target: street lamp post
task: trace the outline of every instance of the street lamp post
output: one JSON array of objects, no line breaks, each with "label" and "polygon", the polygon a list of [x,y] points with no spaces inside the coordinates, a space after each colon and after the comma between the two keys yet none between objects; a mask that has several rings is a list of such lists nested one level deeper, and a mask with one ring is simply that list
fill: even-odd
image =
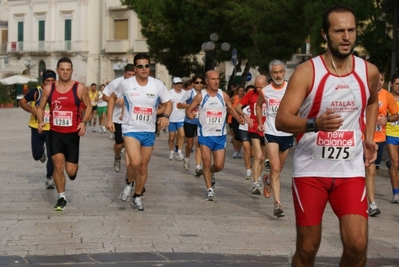
[{"label": "street lamp post", "polygon": [[[212,33],[210,36],[210,41],[204,42],[201,47],[204,52],[205,52],[205,60],[204,58],[205,66],[205,71],[212,70],[214,70],[216,57],[217,55],[215,42],[219,41],[219,37],[217,33]],[[226,42],[225,42],[221,44],[221,50],[224,51],[228,51],[230,48],[230,44]]]}]

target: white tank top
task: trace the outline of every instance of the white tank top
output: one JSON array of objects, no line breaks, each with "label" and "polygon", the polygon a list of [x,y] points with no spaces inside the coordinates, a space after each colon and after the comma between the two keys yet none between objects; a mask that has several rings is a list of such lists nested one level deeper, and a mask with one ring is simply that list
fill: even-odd
[{"label": "white tank top", "polygon": [[341,115],[343,120],[343,124],[340,129],[334,132],[311,132],[297,135],[297,145],[293,160],[294,164],[293,177],[338,177],[342,178],[349,177],[365,177],[365,171],[363,157],[362,132],[365,128],[365,110],[370,94],[370,90],[368,84],[366,63],[363,59],[353,56],[353,68],[351,72],[344,76],[340,77],[328,71],[322,58],[319,56],[311,59],[314,79],[311,90],[299,110],[300,116],[304,118],[311,118],[320,116],[327,108],[331,108]]},{"label": "white tank top", "polygon": [[[243,108],[242,109],[243,114],[248,116],[249,117],[251,113],[250,105],[248,105]],[[248,124],[246,120],[245,119],[245,124],[241,124],[240,122],[238,129],[241,130],[248,131]]]},{"label": "white tank top", "polygon": [[173,89],[169,90],[169,91],[173,108],[169,118],[170,123],[171,122],[183,122],[185,117],[185,109],[181,109],[177,108],[177,103],[181,102],[181,100],[185,94],[186,92],[185,90],[181,90],[179,93],[174,90],[176,89]]},{"label": "white tank top", "polygon": [[266,118],[264,124],[264,133],[275,136],[292,136],[292,133],[287,133],[282,131],[278,131],[275,126],[276,115],[281,101],[285,93],[287,86],[287,82],[284,82],[284,86],[280,89],[274,88],[272,83],[263,88],[262,91],[265,100],[266,108]]},{"label": "white tank top", "polygon": [[219,136],[226,135],[226,105],[223,96],[223,91],[219,88],[217,95],[212,97],[207,94],[206,90],[201,90],[202,97],[202,101],[200,105],[199,112],[199,126],[198,136]]},{"label": "white tank top", "polygon": [[148,81],[146,85],[142,86],[137,83],[135,76],[120,82],[115,92],[117,93],[117,97],[123,96],[124,100],[124,114],[122,124],[122,133],[133,132],[155,132],[156,115],[157,107],[160,102],[164,103],[170,100],[170,96],[168,91],[164,84],[160,81],[151,77],[148,77]]}]

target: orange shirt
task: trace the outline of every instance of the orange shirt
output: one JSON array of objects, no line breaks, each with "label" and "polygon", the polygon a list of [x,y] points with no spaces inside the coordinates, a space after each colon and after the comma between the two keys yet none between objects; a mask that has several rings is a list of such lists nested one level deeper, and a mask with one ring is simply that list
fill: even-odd
[{"label": "orange shirt", "polygon": [[[234,97],[233,95],[234,101],[232,104],[233,108],[234,107],[240,102],[239,96],[237,95],[235,95]],[[228,124],[232,123],[232,118],[233,118],[231,114],[229,113],[227,118],[227,122]]]},{"label": "orange shirt", "polygon": [[[382,117],[387,116],[389,110],[390,115],[391,114],[395,114],[399,113],[399,108],[397,104],[396,105],[396,101],[391,93],[384,89],[381,89],[378,93],[378,102],[379,106],[378,117]],[[386,140],[386,125],[376,125],[376,129],[374,135],[374,142],[385,142]]]}]

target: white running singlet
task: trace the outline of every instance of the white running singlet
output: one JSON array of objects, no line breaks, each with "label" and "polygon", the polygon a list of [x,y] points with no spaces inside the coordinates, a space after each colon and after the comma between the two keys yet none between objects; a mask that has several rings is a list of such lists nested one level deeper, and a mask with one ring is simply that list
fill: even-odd
[{"label": "white running singlet", "polygon": [[206,90],[201,90],[202,97],[202,101],[200,105],[199,112],[198,136],[221,136],[226,135],[226,105],[223,96],[223,91],[219,88],[216,96],[212,97],[207,94]]},{"label": "white running singlet", "polygon": [[310,132],[297,135],[297,147],[293,159],[294,166],[293,177],[338,177],[342,178],[349,177],[364,177],[365,175],[363,156],[362,133],[365,128],[365,110],[370,94],[370,90],[368,85],[366,61],[358,57],[352,56],[353,62],[353,70],[348,74],[341,77],[329,72],[321,56],[311,59],[313,70],[313,83],[310,91],[300,108],[299,113],[302,118],[314,118],[319,116],[328,109],[332,109],[342,116],[343,124],[336,132]]},{"label": "white running singlet", "polygon": [[[111,94],[115,92],[115,90],[121,81],[125,79],[124,78],[123,76],[117,78],[112,81],[104,88],[103,93],[107,96],[109,97]],[[119,117],[120,117],[122,110],[122,106],[115,104],[113,114],[113,122],[121,124],[122,122]]]},{"label": "white running singlet", "polygon": [[142,86],[137,83],[135,75],[120,82],[115,91],[118,98],[123,96],[124,100],[124,115],[122,125],[122,133],[135,132],[155,132],[156,115],[158,102],[158,98],[163,104],[171,99],[168,91],[164,84],[160,81],[151,77],[148,77],[148,81],[146,85]]},{"label": "white running singlet", "polygon": [[281,89],[274,88],[272,83],[268,85],[262,89],[262,93],[265,100],[266,108],[266,118],[264,124],[264,133],[275,136],[292,136],[292,133],[282,132],[284,131],[278,131],[275,126],[276,115],[279,108],[280,103],[285,93],[287,86],[287,82],[284,81],[284,85]]},{"label": "white running singlet", "polygon": [[180,90],[182,91],[178,93],[175,89],[170,89],[169,92],[173,108],[169,118],[170,123],[171,122],[180,122],[184,121],[185,115],[185,109],[181,109],[177,108],[177,103],[181,102],[181,100],[185,94],[187,92],[184,90]]}]

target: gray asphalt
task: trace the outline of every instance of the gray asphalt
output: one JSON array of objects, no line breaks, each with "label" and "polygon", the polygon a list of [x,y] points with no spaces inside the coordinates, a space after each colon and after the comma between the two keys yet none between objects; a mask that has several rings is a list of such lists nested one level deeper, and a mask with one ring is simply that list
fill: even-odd
[{"label": "gray asphalt", "polygon": [[[45,190],[44,185],[45,165],[32,159],[30,148],[30,131],[27,126],[29,114],[19,108],[9,109],[0,109],[0,141],[2,154],[0,164],[0,266],[59,266],[63,265],[80,266],[289,266],[295,249],[295,221],[291,191],[292,150],[281,177],[282,203],[287,216],[277,219],[272,214],[273,200],[250,194],[251,182],[244,179],[245,172],[242,159],[231,159],[232,147],[228,142],[225,169],[216,175],[215,202],[205,202],[205,186],[202,178],[193,176],[195,165],[192,155],[190,170],[186,172],[182,167],[182,162],[168,160],[167,135],[162,133],[157,140],[150,163],[146,194],[143,201],[146,211],[140,212],[133,210],[131,202],[125,203],[117,199],[124,184],[125,166],[119,174],[113,171],[113,143],[108,134],[92,133],[90,127],[81,141],[80,167],[76,181],[67,181],[67,208],[62,212],[52,211],[57,197],[55,190]],[[399,205],[389,203],[392,196],[387,170],[383,164],[376,179],[376,200],[382,214],[369,220],[369,231],[368,266],[399,266]],[[338,221],[328,205],[323,218],[323,240],[317,256],[317,266],[338,266],[342,248],[340,240]]]}]

